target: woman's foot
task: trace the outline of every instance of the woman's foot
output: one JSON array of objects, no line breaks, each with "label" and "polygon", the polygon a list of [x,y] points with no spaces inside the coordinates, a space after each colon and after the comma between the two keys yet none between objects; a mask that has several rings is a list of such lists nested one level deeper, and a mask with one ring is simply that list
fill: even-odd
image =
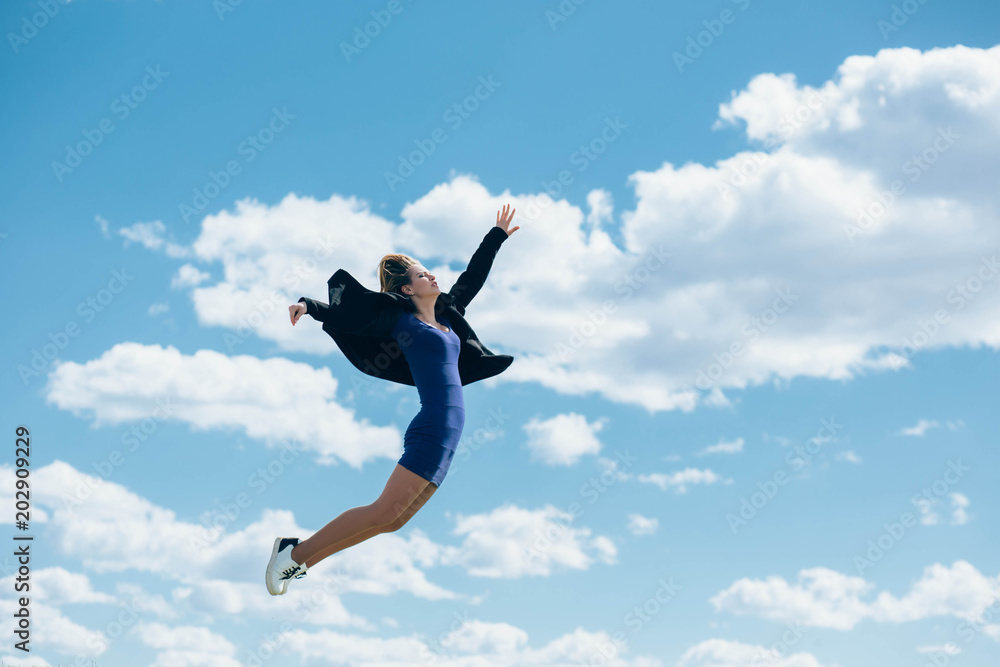
[{"label": "woman's foot", "polygon": [[265,576],[265,582],[270,595],[281,595],[286,593],[289,580],[305,577],[308,567],[304,564],[296,563],[291,556],[292,551],[300,542],[299,538],[286,538],[280,537],[275,540]]}]

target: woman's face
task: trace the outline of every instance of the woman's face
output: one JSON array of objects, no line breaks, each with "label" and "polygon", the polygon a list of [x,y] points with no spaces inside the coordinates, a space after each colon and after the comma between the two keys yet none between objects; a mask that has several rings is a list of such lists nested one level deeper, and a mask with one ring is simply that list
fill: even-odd
[{"label": "woman's face", "polygon": [[410,284],[403,287],[402,291],[409,296],[424,297],[440,294],[440,290],[437,284],[435,276],[428,271],[422,264],[418,263],[409,268],[408,273],[410,280]]}]

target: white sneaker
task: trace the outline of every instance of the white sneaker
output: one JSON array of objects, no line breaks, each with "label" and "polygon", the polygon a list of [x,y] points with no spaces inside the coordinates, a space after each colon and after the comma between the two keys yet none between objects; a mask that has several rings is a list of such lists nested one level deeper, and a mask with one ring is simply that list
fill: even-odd
[{"label": "white sneaker", "polygon": [[265,580],[268,591],[272,595],[281,595],[286,593],[288,584],[292,578],[298,579],[305,576],[308,569],[306,565],[297,563],[291,558],[292,549],[300,543],[299,538],[287,538],[277,537],[274,543],[271,556],[266,571]]}]

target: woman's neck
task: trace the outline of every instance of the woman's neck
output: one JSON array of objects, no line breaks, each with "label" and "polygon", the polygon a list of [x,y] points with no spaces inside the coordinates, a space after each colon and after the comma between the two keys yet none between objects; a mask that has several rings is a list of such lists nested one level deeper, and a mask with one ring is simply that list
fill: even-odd
[{"label": "woman's neck", "polygon": [[412,297],[410,297],[415,309],[414,315],[420,319],[429,323],[436,323],[435,305],[437,299],[437,295],[418,300]]}]

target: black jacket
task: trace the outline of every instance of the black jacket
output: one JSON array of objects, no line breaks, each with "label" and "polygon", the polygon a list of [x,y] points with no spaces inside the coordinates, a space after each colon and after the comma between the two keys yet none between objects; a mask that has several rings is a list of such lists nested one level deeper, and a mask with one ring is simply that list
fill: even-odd
[{"label": "black jacket", "polygon": [[[411,386],[416,385],[401,347],[410,343],[409,336],[401,336],[399,343],[390,336],[400,316],[417,311],[411,299],[403,294],[368,290],[343,269],[338,269],[328,281],[329,305],[303,296],[298,301],[306,304],[308,314],[323,324],[323,330],[329,334],[352,364],[367,375]],[[445,317],[461,341],[458,369],[463,386],[501,373],[513,362],[513,356],[494,354],[482,344],[464,317],[466,308],[485,283],[499,247],[508,237],[508,233],[495,225],[486,235],[463,272],[449,293],[440,293],[435,304],[435,317]]]}]

